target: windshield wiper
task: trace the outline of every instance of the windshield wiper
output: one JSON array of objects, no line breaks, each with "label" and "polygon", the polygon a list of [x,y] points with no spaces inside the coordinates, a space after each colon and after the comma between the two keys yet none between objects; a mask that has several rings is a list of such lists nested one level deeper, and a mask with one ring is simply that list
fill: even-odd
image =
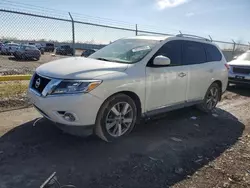
[{"label": "windshield wiper", "polygon": [[111,62],[111,60],[104,58],[96,58],[94,59],[105,61]]},{"label": "windshield wiper", "polygon": [[126,62],[120,61],[112,59],[111,61],[111,59],[101,58],[93,58],[95,59],[105,61],[111,62],[122,63],[128,63]]}]

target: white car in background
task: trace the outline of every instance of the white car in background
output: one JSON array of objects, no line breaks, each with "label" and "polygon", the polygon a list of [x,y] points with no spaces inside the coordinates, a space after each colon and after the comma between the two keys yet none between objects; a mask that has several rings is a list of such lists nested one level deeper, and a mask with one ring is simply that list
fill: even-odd
[{"label": "white car in background", "polygon": [[229,83],[238,84],[250,84],[250,50],[248,50],[248,51],[239,56],[234,60],[228,63],[229,67]]},{"label": "white car in background", "polygon": [[10,55],[17,51],[19,49],[20,45],[21,44],[13,43],[7,43],[3,45],[1,49],[1,53],[6,55]]},{"label": "white car in background", "polygon": [[87,58],[81,57],[77,57],[65,58],[41,65],[36,71],[31,80],[28,93],[30,100],[41,114],[52,121],[57,123],[58,127],[67,132],[73,134],[79,134],[83,130],[93,132],[106,141],[112,141],[130,133],[141,117],[149,116],[192,105],[196,105],[205,112],[211,112],[221,98],[222,93],[226,90],[228,81],[228,71],[225,58],[219,48],[211,42],[202,38],[191,36],[179,35],[174,37],[160,36],[139,36],[128,38],[118,40],[94,53]]}]

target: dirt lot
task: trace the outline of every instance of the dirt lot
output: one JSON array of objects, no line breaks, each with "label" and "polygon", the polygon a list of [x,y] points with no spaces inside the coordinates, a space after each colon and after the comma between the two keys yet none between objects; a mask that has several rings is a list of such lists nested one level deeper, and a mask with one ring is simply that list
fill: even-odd
[{"label": "dirt lot", "polygon": [[[54,55],[51,53],[44,53],[46,54],[42,55],[39,61],[31,60],[18,60],[16,59],[12,56],[0,55],[0,76],[5,75],[28,74],[33,74],[33,73],[37,67],[45,63],[58,59],[63,58],[69,57],[71,56],[66,56]],[[20,108],[25,107],[27,106],[27,102],[26,93],[28,86],[28,81],[10,81],[8,82],[0,82],[0,112],[12,109]],[[80,56],[82,51],[80,50],[76,50],[76,56]]]},{"label": "dirt lot", "polygon": [[194,188],[224,187],[229,188],[246,188],[250,186],[250,90],[243,88],[231,88],[231,91],[225,94],[221,103],[213,114],[204,114],[193,108],[188,108],[168,113],[155,118],[145,123],[138,125],[131,135],[114,143],[106,143],[93,136],[86,138],[78,138],[62,133],[50,122],[44,119],[35,122],[40,115],[32,108],[0,113],[1,124],[0,129],[0,188],[19,187],[38,187],[52,172],[56,171],[59,179],[62,183],[71,183],[79,187],[132,187],[151,188],[155,187]]},{"label": "dirt lot", "polygon": [[0,55],[0,75],[4,75],[23,74],[32,74],[39,65],[40,67],[40,65],[48,62],[54,60],[64,57],[65,56],[52,56],[52,54],[47,53],[43,55],[42,55],[39,61],[31,60],[17,60],[12,56],[10,56]]},{"label": "dirt lot", "polygon": [[[43,55],[41,55],[41,57],[39,61],[31,60],[17,60],[12,56],[0,55],[0,76],[3,75],[24,74],[32,74],[35,70],[36,68],[42,64],[58,59],[67,57],[71,57],[69,56],[54,55],[51,53],[46,53]],[[80,50],[76,50],[76,56],[80,56],[82,51]]]}]

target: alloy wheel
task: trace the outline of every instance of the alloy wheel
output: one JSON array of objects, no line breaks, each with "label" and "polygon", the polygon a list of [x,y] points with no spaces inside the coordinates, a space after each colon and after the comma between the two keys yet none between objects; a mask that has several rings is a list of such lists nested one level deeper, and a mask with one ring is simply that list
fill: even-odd
[{"label": "alloy wheel", "polygon": [[109,111],[106,117],[106,124],[105,126],[107,131],[110,135],[114,137],[118,137],[124,135],[129,129],[133,121],[133,119],[134,113],[132,108],[129,103],[125,102],[118,102],[120,103],[116,103]]},{"label": "alloy wheel", "polygon": [[217,87],[212,87],[209,91],[208,96],[207,94],[206,104],[208,109],[210,110],[214,108],[218,102],[219,100],[219,91]]}]

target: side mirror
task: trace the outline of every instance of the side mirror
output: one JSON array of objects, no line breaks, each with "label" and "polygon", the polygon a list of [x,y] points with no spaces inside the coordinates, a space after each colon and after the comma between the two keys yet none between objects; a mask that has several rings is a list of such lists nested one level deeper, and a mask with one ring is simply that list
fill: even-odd
[{"label": "side mirror", "polygon": [[153,61],[153,64],[156,65],[170,65],[171,61],[169,58],[161,55],[160,56],[156,56]]}]

